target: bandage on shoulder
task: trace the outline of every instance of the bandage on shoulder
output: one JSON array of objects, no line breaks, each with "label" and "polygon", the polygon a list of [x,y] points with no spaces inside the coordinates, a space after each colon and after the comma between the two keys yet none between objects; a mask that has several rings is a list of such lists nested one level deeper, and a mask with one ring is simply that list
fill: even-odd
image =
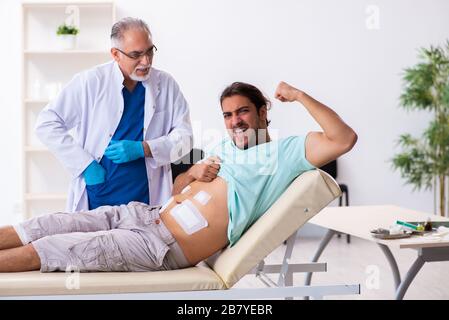
[{"label": "bandage on shoulder", "polygon": [[194,196],[195,201],[196,200],[204,206],[205,205],[206,205],[211,198],[211,196],[210,194],[206,192],[201,190]]},{"label": "bandage on shoulder", "polygon": [[192,202],[190,200],[186,200],[172,208],[170,212],[173,217],[176,221],[188,235],[190,235],[208,226],[208,222],[202,215]]}]

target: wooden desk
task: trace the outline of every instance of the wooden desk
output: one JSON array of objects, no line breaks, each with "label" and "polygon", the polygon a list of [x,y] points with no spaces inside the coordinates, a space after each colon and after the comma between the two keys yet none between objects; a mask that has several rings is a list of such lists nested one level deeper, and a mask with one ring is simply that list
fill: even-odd
[{"label": "wooden desk", "polygon": [[[411,283],[425,262],[442,261],[449,261],[449,241],[433,240],[423,236],[413,236],[410,238],[391,240],[383,240],[373,237],[369,231],[380,227],[388,229],[390,226],[395,224],[396,220],[409,221],[425,221],[430,217],[432,221],[449,221],[449,219],[438,216],[407,209],[392,205],[385,205],[383,206],[359,206],[337,207],[327,207],[309,221],[311,223],[328,229],[328,231],[322,240],[312,260],[313,262],[317,262],[320,256],[334,234],[339,233],[349,234],[369,241],[376,242],[387,257],[395,279],[396,299],[402,299]],[[388,246],[396,246],[402,249],[409,248],[417,250],[417,258],[408,271],[406,276],[402,282],[397,264]],[[312,273],[308,273],[306,279],[306,285],[310,285]]]}]

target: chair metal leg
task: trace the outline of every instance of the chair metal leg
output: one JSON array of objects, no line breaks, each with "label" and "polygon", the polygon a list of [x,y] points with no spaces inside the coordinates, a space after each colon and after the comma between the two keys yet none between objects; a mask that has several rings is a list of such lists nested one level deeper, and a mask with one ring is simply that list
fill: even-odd
[{"label": "chair metal leg", "polygon": [[[346,187],[341,191],[343,191],[341,196],[339,198],[339,205],[340,207],[343,206],[343,196],[345,201],[345,206],[349,206],[349,195],[348,188]],[[348,234],[346,234],[346,240],[347,244],[350,244],[351,242],[351,236]],[[337,237],[340,238],[341,236],[340,232],[339,234],[338,232]]]},{"label": "chair metal leg", "polygon": [[[339,205],[341,208],[342,204],[342,199],[343,199],[341,195],[339,198]],[[341,238],[341,233],[338,232],[337,234],[337,238]]]},{"label": "chair metal leg", "polygon": [[348,187],[345,192],[346,207],[347,206],[349,206],[349,194]]}]

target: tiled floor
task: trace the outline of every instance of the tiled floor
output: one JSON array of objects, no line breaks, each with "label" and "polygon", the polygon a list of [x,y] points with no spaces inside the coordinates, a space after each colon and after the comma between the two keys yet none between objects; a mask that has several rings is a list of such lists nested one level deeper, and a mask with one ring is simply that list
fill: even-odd
[{"label": "tiled floor", "polygon": [[[339,284],[361,284],[361,294],[348,296],[329,296],[324,299],[394,299],[394,290],[393,277],[388,262],[379,247],[372,242],[352,237],[351,243],[347,245],[345,236],[332,239],[322,255],[319,262],[327,262],[328,271],[314,274],[312,284],[328,285]],[[426,263],[413,281],[406,294],[404,299],[449,299],[449,262],[440,262]],[[317,248],[320,238],[310,237],[298,237],[292,256],[292,262],[308,262]],[[397,261],[402,278],[404,276],[416,257],[416,251],[411,249],[400,249],[390,248]],[[237,283],[235,287],[264,287],[262,283],[252,275],[247,275]],[[266,258],[266,263],[280,263],[284,254],[285,246],[281,246]],[[305,277],[303,273],[294,275],[294,284],[302,285]]]}]

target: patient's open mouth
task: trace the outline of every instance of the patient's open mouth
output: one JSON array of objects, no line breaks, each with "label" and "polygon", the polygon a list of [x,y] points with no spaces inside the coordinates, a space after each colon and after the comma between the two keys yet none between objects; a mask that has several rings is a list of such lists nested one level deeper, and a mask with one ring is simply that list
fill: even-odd
[{"label": "patient's open mouth", "polygon": [[244,132],[246,132],[248,128],[246,127],[242,127],[234,129],[233,130],[233,134],[236,136],[240,136],[244,134]]}]

